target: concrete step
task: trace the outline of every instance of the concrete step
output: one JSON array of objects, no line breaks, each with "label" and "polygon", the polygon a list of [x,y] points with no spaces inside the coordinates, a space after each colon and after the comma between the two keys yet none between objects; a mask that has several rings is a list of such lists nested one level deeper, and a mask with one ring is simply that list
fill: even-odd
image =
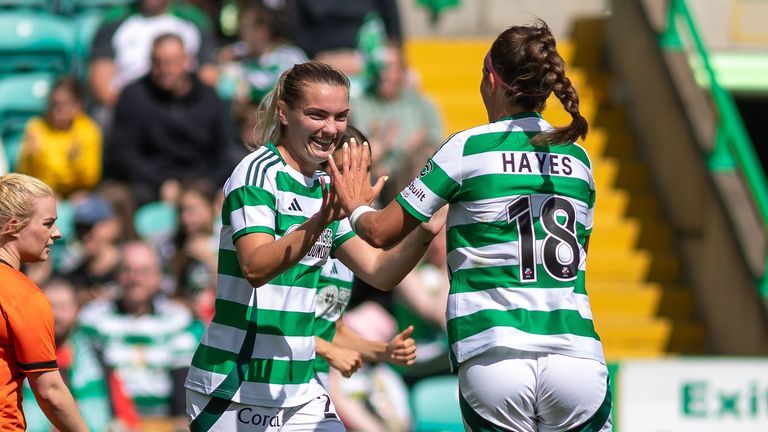
[{"label": "concrete step", "polygon": [[668,227],[660,221],[642,222],[635,218],[619,218],[613,219],[601,218],[595,227],[590,238],[589,251],[602,250],[627,250],[641,248],[655,250],[670,250],[671,244],[671,233]]},{"label": "concrete step", "polygon": [[659,281],[666,282],[675,282],[680,280],[680,264],[677,257],[667,252],[660,252],[652,253],[646,250],[599,250],[590,250],[587,259],[587,267],[590,281],[621,282]]},{"label": "concrete step", "polygon": [[691,321],[680,321],[667,318],[648,318],[623,317],[619,318],[606,318],[595,321],[596,329],[601,338],[605,351],[614,350],[630,351],[635,350],[650,353],[657,352],[661,353],[674,352],[689,354],[703,353],[705,346],[705,331],[702,325]]},{"label": "concrete step", "polygon": [[589,282],[587,288],[589,295],[592,312],[596,320],[600,321],[623,317],[645,318],[664,317],[678,319],[692,319],[694,312],[694,303],[692,293],[678,284],[642,283],[607,282]]}]

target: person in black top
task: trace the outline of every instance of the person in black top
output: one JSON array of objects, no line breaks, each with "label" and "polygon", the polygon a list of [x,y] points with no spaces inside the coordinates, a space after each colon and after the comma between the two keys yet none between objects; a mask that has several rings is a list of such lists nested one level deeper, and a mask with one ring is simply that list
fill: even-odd
[{"label": "person in black top", "polygon": [[151,69],[149,74],[130,84],[120,94],[116,108],[114,122],[107,149],[107,175],[127,183],[133,190],[139,204],[156,200],[168,190],[177,189],[179,182],[194,178],[208,178],[216,184],[221,185],[232,167],[230,162],[234,147],[229,140],[226,111],[214,89],[202,83],[197,76],[187,71],[188,57],[181,38],[174,34],[164,34],[154,40],[151,55]]}]

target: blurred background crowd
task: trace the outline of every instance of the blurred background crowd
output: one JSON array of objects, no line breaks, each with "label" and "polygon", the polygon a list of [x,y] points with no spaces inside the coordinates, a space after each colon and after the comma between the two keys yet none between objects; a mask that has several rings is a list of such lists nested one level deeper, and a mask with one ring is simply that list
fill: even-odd
[{"label": "blurred background crowd", "polygon": [[[25,272],[46,291],[54,307],[59,365],[92,431],[186,429],[184,378],[206,323],[213,317],[221,186],[254,140],[255,111],[283,71],[300,62],[317,59],[332,63],[351,77],[352,123],[366,132],[376,149],[375,172],[393,177],[384,199],[388,200],[406,184],[416,168],[444,137],[438,110],[414,86],[402,53],[403,36],[395,0],[342,1],[216,0],[28,0],[0,2],[0,49],[3,59],[0,74],[3,165],[0,170],[25,173],[43,179],[58,195],[58,224],[63,234],[49,262],[24,267]],[[408,430],[411,422],[406,382],[388,367],[372,365],[335,391],[347,400],[345,419],[353,430]],[[359,321],[375,316],[384,327],[371,338],[387,341],[400,330],[388,295],[371,302],[362,295]],[[430,298],[417,306],[435,308],[424,315],[434,343],[430,360],[442,355],[440,365],[425,369],[423,375],[448,371],[442,312]],[[51,429],[27,387],[25,410],[31,432]],[[431,290],[447,292],[447,275],[434,272]],[[435,249],[429,261],[442,269],[445,250]]]},{"label": "blurred background crowd", "polygon": [[[374,176],[391,176],[380,200],[386,203],[408,183],[448,134],[487,122],[478,90],[483,58],[494,34],[510,25],[544,18],[553,30],[591,131],[582,144],[589,152],[598,189],[594,229],[589,248],[589,291],[595,323],[612,373],[615,431],[768,431],[768,196],[765,113],[768,106],[767,1],[751,0],[315,0],[0,0],[0,173],[17,171],[41,178],[57,192],[61,240],[54,245],[52,260],[23,269],[46,292],[54,308],[59,366],[92,431],[185,430],[183,382],[195,348],[214,309],[221,186],[255,137],[256,108],[284,70],[312,58],[332,63],[351,77],[351,122],[372,141]],[[386,341],[412,323],[419,361],[410,369],[368,364],[349,379],[333,379],[330,392],[348,429],[366,431],[461,430],[455,376],[450,375],[444,312],[448,290],[444,236],[438,236],[420,265],[389,295],[355,283],[345,323],[366,338]],[[31,432],[51,430],[28,390],[24,408]],[[566,124],[570,119],[554,100],[543,114],[554,125]]]}]

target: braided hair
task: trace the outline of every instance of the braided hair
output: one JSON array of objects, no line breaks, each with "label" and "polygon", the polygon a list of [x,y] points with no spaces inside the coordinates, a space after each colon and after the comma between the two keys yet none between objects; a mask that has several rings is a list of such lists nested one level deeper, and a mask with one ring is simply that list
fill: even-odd
[{"label": "braided hair", "polygon": [[585,138],[588,131],[587,120],[579,113],[579,99],[575,89],[565,73],[565,62],[556,50],[556,42],[547,24],[540,20],[530,26],[512,26],[503,31],[493,43],[486,57],[486,68],[498,78],[510,102],[528,111],[542,111],[550,94],[554,93],[572,118],[570,125],[534,136],[530,142],[535,145],[554,145],[574,142],[578,138]]}]

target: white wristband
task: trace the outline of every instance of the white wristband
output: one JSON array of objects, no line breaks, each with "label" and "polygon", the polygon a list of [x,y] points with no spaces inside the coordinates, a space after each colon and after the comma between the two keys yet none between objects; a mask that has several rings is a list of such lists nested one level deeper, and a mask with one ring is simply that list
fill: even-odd
[{"label": "white wristband", "polygon": [[376,211],[375,209],[369,206],[358,206],[352,213],[349,217],[349,219],[351,226],[354,231],[357,231],[356,226],[359,219],[363,214],[370,212]]}]

